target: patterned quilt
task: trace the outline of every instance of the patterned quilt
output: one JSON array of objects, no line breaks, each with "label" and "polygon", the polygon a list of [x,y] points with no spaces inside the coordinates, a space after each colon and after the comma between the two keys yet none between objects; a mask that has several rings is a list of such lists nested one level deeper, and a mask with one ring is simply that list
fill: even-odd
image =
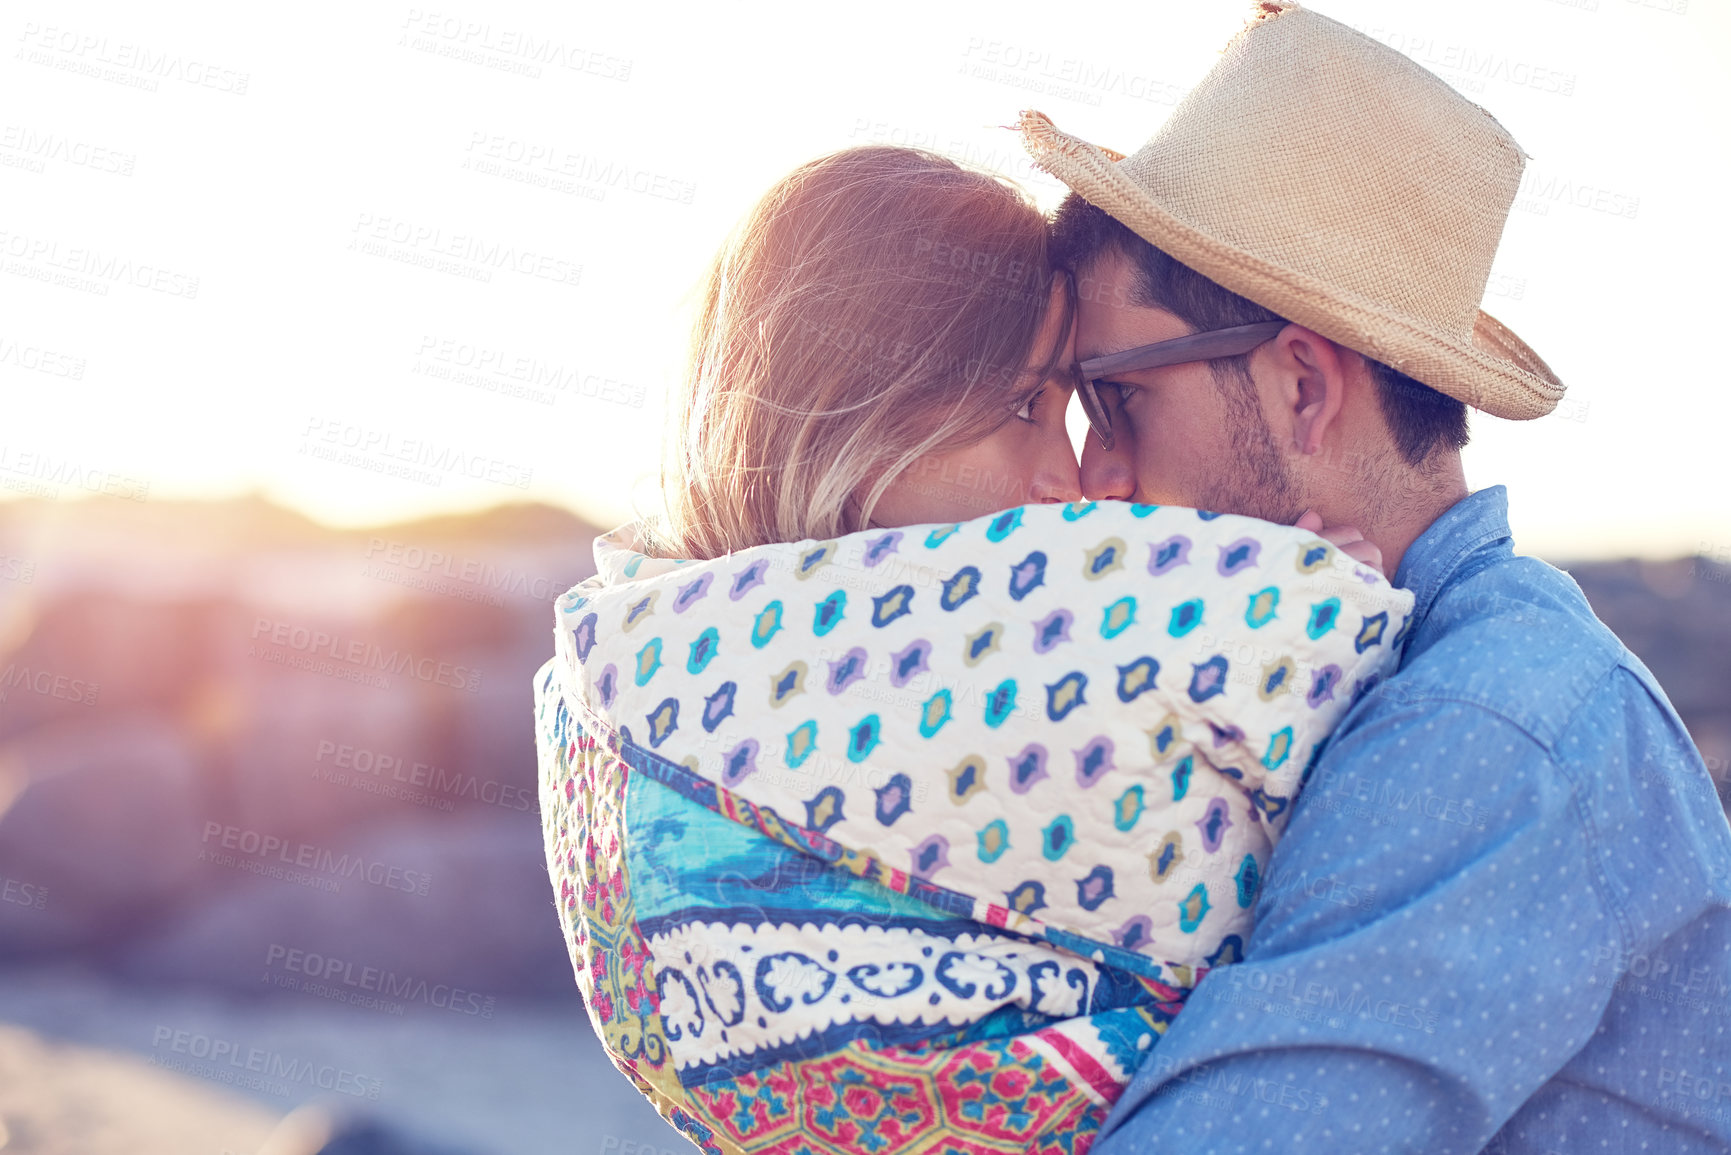
[{"label": "patterned quilt", "polygon": [[1086,503],[1022,507],[960,525],[914,527],[764,547],[701,563],[645,557],[628,528],[597,540],[598,574],[558,600],[555,654],[535,682],[546,849],[568,943],[593,1024],[615,1064],[698,1146],[714,1152],[1082,1151],[1128,1079],[1204,972],[1240,957],[1261,876],[1307,767],[1353,701],[1395,664],[1413,599],[1305,530],[1179,507]]}]

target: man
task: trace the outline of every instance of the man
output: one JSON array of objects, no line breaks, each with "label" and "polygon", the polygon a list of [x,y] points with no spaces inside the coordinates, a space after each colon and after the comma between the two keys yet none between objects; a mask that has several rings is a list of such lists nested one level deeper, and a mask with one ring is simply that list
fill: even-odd
[{"label": "man", "polygon": [[[1417,599],[1399,671],[1361,697],[1314,762],[1255,903],[1256,927],[1241,962],[1210,971],[1140,1069],[1102,1130],[1096,1152],[1731,1152],[1731,831],[1700,756],[1654,677],[1597,619],[1567,574],[1513,552],[1502,485],[1468,493],[1461,467],[1468,405],[1514,420],[1549,413],[1564,389],[1538,355],[1477,308],[1523,164],[1519,147],[1490,116],[1405,57],[1312,11],[1269,2],[1141,153],[1120,159],[1025,113],[1023,134],[1036,159],[1075,190],[1054,219],[1054,253],[1078,278],[1077,353],[1091,422],[1081,477],[1087,497],[1171,504],[1362,529],[1350,552],[1380,562]],[[1146,347],[1205,332],[1185,346]],[[1360,624],[1343,594],[1345,625]]]}]

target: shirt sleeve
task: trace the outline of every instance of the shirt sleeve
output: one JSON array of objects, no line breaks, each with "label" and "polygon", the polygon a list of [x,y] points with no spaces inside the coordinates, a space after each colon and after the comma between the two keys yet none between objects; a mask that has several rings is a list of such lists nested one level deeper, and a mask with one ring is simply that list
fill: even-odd
[{"label": "shirt sleeve", "polygon": [[1512,1114],[1592,1036],[1611,993],[1595,962],[1621,935],[1603,896],[1578,797],[1547,751],[1516,725],[1479,705],[1455,702],[1391,702],[1374,695],[1324,749],[1272,854],[1256,903],[1256,926],[1242,962],[1210,971],[1143,1063],[1102,1130],[1094,1155],[1169,1150],[1191,1153],[1286,1152],[1479,1152]]}]

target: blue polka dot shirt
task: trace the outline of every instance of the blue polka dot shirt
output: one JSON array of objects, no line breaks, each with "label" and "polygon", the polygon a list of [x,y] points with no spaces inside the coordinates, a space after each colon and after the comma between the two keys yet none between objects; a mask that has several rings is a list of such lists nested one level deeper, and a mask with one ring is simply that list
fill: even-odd
[{"label": "blue polka dot shirt", "polygon": [[1568,574],[1513,551],[1502,485],[1463,498],[1406,551],[1394,581],[1418,599],[1398,671],[1353,707],[1313,765],[1255,903],[1256,926],[1242,963],[1210,971],[1141,1067],[1103,1129],[1093,1153],[1428,1152],[1435,1155],[1731,1151],[1731,830],[1702,758],[1652,673],[1598,620]]}]

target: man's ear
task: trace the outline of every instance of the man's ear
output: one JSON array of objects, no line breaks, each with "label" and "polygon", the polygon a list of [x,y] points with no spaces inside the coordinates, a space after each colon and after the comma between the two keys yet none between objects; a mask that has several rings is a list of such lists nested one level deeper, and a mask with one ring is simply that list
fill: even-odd
[{"label": "man's ear", "polygon": [[1326,435],[1333,426],[1345,403],[1347,387],[1347,351],[1313,331],[1297,324],[1290,324],[1275,337],[1273,344],[1274,366],[1281,384],[1281,397],[1289,415],[1292,448],[1301,454],[1310,455],[1320,452]]}]

